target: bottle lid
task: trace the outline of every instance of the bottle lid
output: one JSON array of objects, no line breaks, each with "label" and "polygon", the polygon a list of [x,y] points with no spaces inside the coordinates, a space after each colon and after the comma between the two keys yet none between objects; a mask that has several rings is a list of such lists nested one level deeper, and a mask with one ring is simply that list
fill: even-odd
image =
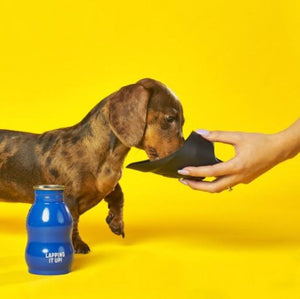
[{"label": "bottle lid", "polygon": [[36,185],[38,186],[34,186],[33,189],[36,190],[51,190],[55,191],[64,190],[65,188],[65,186],[63,185]]}]

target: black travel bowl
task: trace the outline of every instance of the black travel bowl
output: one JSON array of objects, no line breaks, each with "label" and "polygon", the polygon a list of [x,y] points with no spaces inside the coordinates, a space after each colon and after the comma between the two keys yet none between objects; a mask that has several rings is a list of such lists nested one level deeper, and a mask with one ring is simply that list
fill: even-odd
[{"label": "black travel bowl", "polygon": [[150,172],[172,178],[183,178],[197,180],[203,180],[203,177],[193,177],[179,174],[178,170],[188,166],[199,166],[212,165],[223,161],[216,158],[214,152],[214,147],[213,143],[205,139],[200,135],[195,132],[192,132],[181,148],[175,152],[168,156],[161,159],[152,161],[148,160],[132,163],[126,166],[128,168],[144,172]]}]

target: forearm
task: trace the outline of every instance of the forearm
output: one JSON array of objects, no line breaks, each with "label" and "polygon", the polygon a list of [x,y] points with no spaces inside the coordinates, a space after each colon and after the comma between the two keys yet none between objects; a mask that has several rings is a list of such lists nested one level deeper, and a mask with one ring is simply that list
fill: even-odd
[{"label": "forearm", "polygon": [[277,142],[279,147],[280,156],[279,157],[279,162],[292,158],[297,155],[300,151],[300,117],[298,120],[285,130],[275,134],[277,138]]}]

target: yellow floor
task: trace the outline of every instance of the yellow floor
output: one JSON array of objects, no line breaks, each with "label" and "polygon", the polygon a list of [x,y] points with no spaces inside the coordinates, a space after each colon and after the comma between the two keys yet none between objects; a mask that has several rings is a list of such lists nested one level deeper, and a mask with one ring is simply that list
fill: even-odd
[{"label": "yellow floor", "polygon": [[[300,298],[300,250],[299,191],[284,199],[284,195],[293,184],[288,182],[278,189],[277,196],[272,190],[264,189],[265,183],[272,179],[277,186],[280,179],[279,175],[287,166],[282,165],[261,179],[247,186],[236,187],[233,192],[214,195],[190,191],[175,181],[144,174],[140,178],[136,183],[145,187],[136,191],[132,178],[137,173],[127,170],[122,180],[127,197],[125,209],[126,236],[124,240],[112,234],[104,221],[107,210],[106,204],[102,202],[95,208],[85,214],[81,219],[81,235],[93,250],[87,255],[76,255],[72,273],[61,276],[39,276],[28,274],[24,256],[26,242],[25,219],[29,206],[21,204],[13,204],[1,203],[0,232],[1,245],[0,250],[0,298],[7,298],[82,298],[206,298],[210,299],[271,298]],[[177,197],[168,198],[168,190],[177,190]],[[146,181],[151,176],[151,194],[146,188]]]}]

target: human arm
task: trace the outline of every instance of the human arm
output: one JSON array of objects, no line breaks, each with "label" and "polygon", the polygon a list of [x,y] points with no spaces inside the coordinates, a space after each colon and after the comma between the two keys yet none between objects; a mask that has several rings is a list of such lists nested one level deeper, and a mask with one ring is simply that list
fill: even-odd
[{"label": "human arm", "polygon": [[235,147],[235,157],[228,161],[209,166],[193,167],[187,167],[177,172],[182,174],[198,177],[217,177],[214,181],[210,182],[204,181],[182,180],[180,181],[194,189],[210,192],[220,192],[241,183],[249,183],[262,174],[281,162],[294,157],[300,152],[300,118],[285,130],[275,134],[248,133],[240,132],[213,131],[209,132],[201,130],[199,133],[208,140],[214,142],[220,142],[230,144]]}]

